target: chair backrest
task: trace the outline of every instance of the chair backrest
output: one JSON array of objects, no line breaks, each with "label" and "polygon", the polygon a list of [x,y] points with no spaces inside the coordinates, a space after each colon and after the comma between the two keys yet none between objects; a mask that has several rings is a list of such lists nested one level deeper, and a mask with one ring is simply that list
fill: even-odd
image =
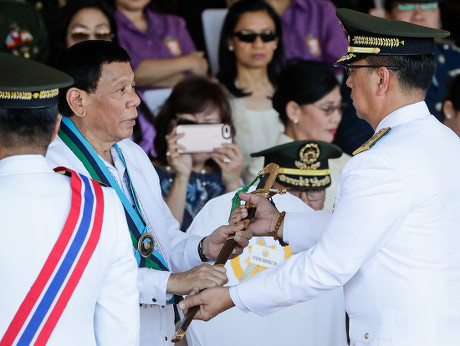
[{"label": "chair backrest", "polygon": [[202,19],[204,38],[206,46],[207,54],[210,63],[211,69],[212,74],[215,75],[218,71],[219,68],[218,63],[218,53],[220,36],[223,23],[228,10],[224,8],[225,9],[207,9],[202,12]]},{"label": "chair backrest", "polygon": [[155,116],[157,115],[159,110],[171,93],[172,89],[170,88],[167,88],[163,89],[156,89],[148,90],[143,92],[143,99],[152,112]]}]

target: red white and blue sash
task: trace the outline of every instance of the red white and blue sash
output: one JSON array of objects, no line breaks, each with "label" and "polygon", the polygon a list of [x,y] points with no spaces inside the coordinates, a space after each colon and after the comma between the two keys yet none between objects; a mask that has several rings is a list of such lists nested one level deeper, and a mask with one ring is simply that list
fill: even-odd
[{"label": "red white and blue sash", "polygon": [[31,344],[40,345],[45,345],[59,320],[79,281],[99,241],[104,213],[104,198],[102,189],[99,183],[75,172],[59,166],[54,170],[72,176],[70,181],[72,192],[71,209],[63,229],[44,265],[19,308],[0,342],[0,346],[9,345],[27,345]]}]

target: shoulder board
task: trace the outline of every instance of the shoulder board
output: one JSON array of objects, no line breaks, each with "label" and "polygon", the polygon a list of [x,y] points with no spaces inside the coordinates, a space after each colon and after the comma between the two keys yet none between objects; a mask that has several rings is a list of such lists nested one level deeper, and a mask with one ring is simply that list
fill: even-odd
[{"label": "shoulder board", "polygon": [[362,145],[352,153],[353,156],[369,149],[379,140],[390,131],[391,127],[387,127],[382,129],[371,137],[371,138]]}]

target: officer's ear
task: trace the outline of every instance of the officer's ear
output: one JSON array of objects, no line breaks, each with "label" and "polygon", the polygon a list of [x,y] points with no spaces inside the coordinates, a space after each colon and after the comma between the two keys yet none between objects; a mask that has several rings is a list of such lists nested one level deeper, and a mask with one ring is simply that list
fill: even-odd
[{"label": "officer's ear", "polygon": [[61,114],[58,114],[55,125],[52,136],[50,142],[51,144],[55,138],[56,137],[60,127],[60,124],[62,116]]},{"label": "officer's ear", "polygon": [[387,92],[390,84],[391,72],[387,68],[382,66],[376,70],[377,75],[378,79],[377,91],[377,95],[380,96]]},{"label": "officer's ear", "polygon": [[66,96],[66,98],[67,102],[73,113],[75,115],[79,117],[85,117],[86,115],[86,111],[85,109],[83,100],[85,96],[86,92],[80,89],[73,87],[72,87],[67,91]]}]

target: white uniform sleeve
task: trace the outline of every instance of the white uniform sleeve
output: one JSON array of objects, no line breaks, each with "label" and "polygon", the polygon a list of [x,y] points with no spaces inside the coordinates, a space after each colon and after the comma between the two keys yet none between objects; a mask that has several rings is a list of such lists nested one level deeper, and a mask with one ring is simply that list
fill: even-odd
[{"label": "white uniform sleeve", "polygon": [[[359,155],[367,160],[350,160],[342,175],[341,188],[334,213],[320,241],[309,250],[296,254],[276,267],[265,271],[243,282],[236,287],[240,300],[244,306],[260,315],[264,315],[277,311],[282,307],[311,299],[329,290],[342,286],[351,278],[366,261],[389,242],[398,230],[410,210],[410,195],[407,191],[402,177],[397,174],[398,170],[382,159],[364,152]],[[288,237],[293,231],[287,222]]]},{"label": "white uniform sleeve", "polygon": [[[104,223],[111,225],[109,232],[113,241],[111,251],[112,257],[105,274],[103,284],[95,307],[95,337],[98,345],[137,345],[139,337],[139,317],[138,290],[136,285],[137,265],[133,252],[127,224],[124,215],[123,209],[114,190],[104,189],[105,204]],[[110,239],[107,236],[104,240]]]}]

